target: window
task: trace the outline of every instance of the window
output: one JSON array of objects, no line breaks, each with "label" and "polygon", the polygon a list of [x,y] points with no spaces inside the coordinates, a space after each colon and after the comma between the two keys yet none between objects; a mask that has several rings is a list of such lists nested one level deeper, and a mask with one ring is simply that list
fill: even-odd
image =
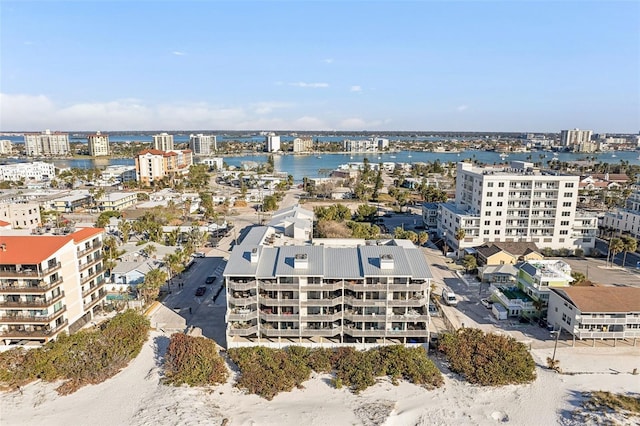
[{"label": "window", "polygon": [[501,216],[502,215],[502,211],[497,211],[496,214],[496,216]]},{"label": "window", "polygon": [[574,187],[574,183],[570,182],[572,183],[565,183],[565,188],[572,188]]},{"label": "window", "polygon": [[564,211],[563,213],[562,211],[562,216],[564,217],[568,217],[570,216],[570,212],[568,211]]},{"label": "window", "polygon": [[497,204],[498,207],[502,207],[503,206],[503,202],[502,201],[498,201]]},{"label": "window", "polygon": [[487,184],[487,188],[488,187],[492,188],[494,186],[493,183],[494,182],[488,182]]},{"label": "window", "polygon": [[569,226],[569,221],[561,221],[560,224],[562,226]]},{"label": "window", "polygon": [[498,197],[503,197],[504,196],[504,192],[498,192]]},{"label": "window", "polygon": [[483,233],[485,235],[489,235],[490,233],[490,231],[488,230],[484,230]]},{"label": "window", "polygon": [[495,223],[496,226],[500,226],[501,225],[501,221],[499,220],[498,219]]},{"label": "window", "polygon": [[491,201],[487,201],[486,204],[487,207],[491,207],[492,206],[492,202]]},{"label": "window", "polygon": [[505,186],[504,183],[505,182],[499,182],[498,184],[498,188],[499,187],[501,188]]},{"label": "window", "polygon": [[490,225],[490,221],[489,220],[485,220],[484,223],[485,226],[489,226]]},{"label": "window", "polygon": [[486,196],[488,197],[492,197],[493,195],[493,193],[491,192],[487,192]]},{"label": "window", "polygon": [[485,214],[485,216],[491,216],[491,211],[486,211]]},{"label": "window", "polygon": [[563,202],[563,207],[571,207],[572,205],[572,203],[570,202]]},{"label": "window", "polygon": [[568,230],[560,230],[560,233],[558,234],[563,235],[568,235]]},{"label": "window", "polygon": [[494,233],[496,235],[500,235],[500,230],[495,230]]},{"label": "window", "polygon": [[569,198],[571,198],[573,194],[570,192],[565,192],[564,195],[564,197]]}]

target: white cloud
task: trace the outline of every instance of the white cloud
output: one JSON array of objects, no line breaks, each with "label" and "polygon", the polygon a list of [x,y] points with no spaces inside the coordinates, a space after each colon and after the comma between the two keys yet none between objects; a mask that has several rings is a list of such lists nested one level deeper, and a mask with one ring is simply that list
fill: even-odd
[{"label": "white cloud", "polygon": [[360,92],[362,91],[362,87],[358,85],[354,85],[350,87],[350,92]]},{"label": "white cloud", "polygon": [[462,112],[468,109],[468,105],[461,105],[456,108],[456,109],[458,112]]},{"label": "white cloud", "polygon": [[178,56],[185,56],[186,54],[185,52],[179,51],[173,51],[172,54]]},{"label": "white cloud", "polygon": [[329,83],[319,82],[312,83],[302,82],[294,82],[288,84],[291,86],[306,88],[325,88],[329,87]]},{"label": "white cloud", "polygon": [[327,59],[323,59],[322,62],[329,64],[333,63],[334,61],[334,59],[332,58],[325,58]]},{"label": "white cloud", "polygon": [[262,115],[270,113],[277,109],[283,109],[292,107],[295,104],[284,102],[260,102],[249,105],[256,114]]},{"label": "white cloud", "polygon": [[392,121],[388,119],[384,120],[379,120],[367,121],[363,119],[359,118],[350,118],[343,120],[339,123],[338,128],[342,130],[384,130],[383,127]]}]

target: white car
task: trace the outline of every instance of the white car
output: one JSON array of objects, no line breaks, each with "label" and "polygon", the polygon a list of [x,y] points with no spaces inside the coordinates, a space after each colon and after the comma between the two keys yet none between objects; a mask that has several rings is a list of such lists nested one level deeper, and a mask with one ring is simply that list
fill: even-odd
[{"label": "white car", "polygon": [[199,258],[203,258],[205,257],[205,253],[203,252],[195,252],[193,255],[194,257]]},{"label": "white car", "polygon": [[491,309],[493,302],[485,298],[484,298],[480,300],[481,304],[488,309]]}]

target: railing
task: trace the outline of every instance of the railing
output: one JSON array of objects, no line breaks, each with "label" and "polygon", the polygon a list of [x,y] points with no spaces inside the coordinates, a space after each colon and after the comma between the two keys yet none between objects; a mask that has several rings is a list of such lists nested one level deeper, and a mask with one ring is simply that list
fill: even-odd
[{"label": "railing", "polygon": [[387,317],[389,321],[400,322],[416,322],[429,321],[429,315],[415,314],[416,315],[410,314],[401,314],[403,315],[394,314]]},{"label": "railing", "polygon": [[37,307],[44,307],[49,306],[60,300],[65,296],[63,291],[54,297],[47,299],[24,300],[13,301],[9,300],[0,301],[0,307],[16,307],[20,308]]},{"label": "railing", "polygon": [[273,283],[261,281],[259,283],[259,287],[264,290],[271,291],[281,290],[288,291],[298,291],[300,285],[298,283],[292,284],[294,283]]},{"label": "railing", "polygon": [[344,303],[353,306],[365,306],[378,307],[382,307],[386,306],[387,299],[360,299],[349,296],[345,296],[344,299]]},{"label": "railing", "polygon": [[392,299],[388,301],[389,306],[395,306],[399,307],[403,306],[416,307],[423,306],[427,304],[426,298],[412,298],[410,299]]},{"label": "railing", "polygon": [[301,287],[307,291],[332,291],[339,290],[343,288],[343,283],[330,283],[332,284],[326,283],[321,284],[319,283],[309,283]]},{"label": "railing", "polygon": [[43,277],[52,273],[61,268],[61,264],[59,261],[57,264],[49,268],[39,270],[33,270],[28,268],[20,270],[21,271],[16,270],[0,269],[0,277]]},{"label": "railing", "polygon": [[105,281],[104,280],[100,282],[95,284],[82,292],[82,296],[85,297],[92,293],[96,290],[104,286],[105,285]]},{"label": "railing", "polygon": [[99,275],[103,273],[103,269],[100,269],[93,272],[93,273],[81,279],[81,284],[85,284],[95,278]]},{"label": "railing", "polygon": [[56,312],[50,315],[45,316],[27,315],[20,314],[14,315],[0,315],[0,323],[48,323],[52,321],[66,311],[66,306]]},{"label": "railing", "polygon": [[[584,324],[610,325],[611,324],[622,324],[633,323],[633,321],[628,321],[633,318],[625,318],[597,317],[584,317],[575,319],[580,323]],[[636,318],[636,323],[640,322],[640,318]]]},{"label": "railing", "polygon": [[348,320],[356,322],[386,322],[386,314],[373,314],[351,313],[346,312],[344,316],[345,320]]},{"label": "railing", "polygon": [[261,327],[261,333],[268,337],[299,337],[301,329],[273,329]]},{"label": "railing", "polygon": [[390,284],[389,286],[389,290],[392,291],[423,291],[427,288],[425,284]]},{"label": "railing", "polygon": [[0,285],[0,292],[5,293],[42,293],[47,291],[62,283],[63,281],[62,277],[59,277],[56,281],[48,283],[42,282],[38,286],[20,285]]},{"label": "railing", "polygon": [[312,337],[316,336],[327,337],[332,337],[338,335],[342,332],[342,326],[335,326],[337,327],[316,329],[310,328],[303,328],[301,331],[301,335],[305,337]]},{"label": "railing", "polygon": [[[585,331],[579,330],[575,332],[576,337],[581,338],[579,339],[586,338],[591,338],[598,339],[596,338],[605,339],[621,338],[630,337],[634,337],[628,333],[622,332],[612,332],[592,331]],[[640,335],[640,330],[637,334]]]},{"label": "railing", "polygon": [[248,336],[254,334],[256,334],[258,329],[256,325],[251,327],[243,328],[228,328],[228,334],[231,336]]},{"label": "railing", "polygon": [[246,282],[242,282],[238,281],[228,280],[227,284],[229,289],[232,290],[242,291],[254,289],[256,288],[256,282],[257,281],[253,280]]},{"label": "railing", "polygon": [[227,322],[234,321],[247,321],[249,320],[256,319],[258,315],[258,311],[254,310],[246,313],[234,312],[229,312],[227,315]]},{"label": "railing", "polygon": [[104,257],[100,254],[89,262],[84,264],[79,262],[79,270],[82,271],[96,264],[101,262],[103,258]]},{"label": "railing", "polygon": [[254,295],[253,296],[243,297],[236,297],[228,296],[228,301],[234,305],[245,306],[257,302],[257,297],[258,296]]},{"label": "railing", "polygon": [[302,301],[302,306],[333,306],[337,305],[342,304],[344,300],[344,296],[338,296],[338,297],[323,299],[307,299],[306,301]]},{"label": "railing", "polygon": [[77,257],[80,257],[84,255],[85,254],[98,249],[102,247],[102,242],[98,242],[100,243],[94,244],[88,248],[81,250],[77,252]]},{"label": "railing", "polygon": [[98,297],[97,297],[86,304],[83,303],[83,309],[86,311],[90,309],[100,301],[104,299],[106,296],[106,292],[102,290],[98,292]]},{"label": "railing", "polygon": [[52,329],[30,330],[7,330],[0,332],[0,337],[15,338],[49,338],[53,336],[61,331],[68,326],[68,321],[66,320],[58,326]]},{"label": "railing", "polygon": [[260,311],[259,316],[261,320],[268,321],[279,321],[296,322],[300,321],[300,315],[296,313],[297,314],[279,313],[269,313]]},{"label": "railing", "polygon": [[378,337],[385,337],[387,330],[383,329],[360,329],[349,327],[344,327],[343,330],[344,334],[349,335],[355,337],[365,337],[369,336]]},{"label": "railing", "polygon": [[260,303],[269,306],[295,306],[299,305],[300,300],[297,298],[292,298],[288,299],[284,298],[280,299],[275,299],[267,297],[261,296],[260,299]]},{"label": "railing", "polygon": [[342,318],[342,312],[337,312],[333,314],[311,314],[303,315],[301,319],[302,321],[313,322],[318,322],[322,321],[331,322]]},{"label": "railing", "polygon": [[424,329],[421,329],[417,330],[387,330],[387,337],[399,336],[400,337],[426,337],[428,332]]}]

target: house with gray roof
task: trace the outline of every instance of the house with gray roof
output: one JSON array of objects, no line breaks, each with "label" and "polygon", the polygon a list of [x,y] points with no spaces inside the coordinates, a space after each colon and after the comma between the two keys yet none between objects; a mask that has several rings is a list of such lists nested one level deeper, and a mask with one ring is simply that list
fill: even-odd
[{"label": "house with gray roof", "polygon": [[402,344],[417,345],[428,343],[429,335],[428,299],[432,275],[423,253],[414,246],[392,240],[359,244],[341,244],[333,240],[327,240],[321,245],[291,245],[275,246],[261,245],[257,234],[234,248],[223,274],[227,293],[227,347],[261,345],[279,347],[290,345],[317,346]]}]

